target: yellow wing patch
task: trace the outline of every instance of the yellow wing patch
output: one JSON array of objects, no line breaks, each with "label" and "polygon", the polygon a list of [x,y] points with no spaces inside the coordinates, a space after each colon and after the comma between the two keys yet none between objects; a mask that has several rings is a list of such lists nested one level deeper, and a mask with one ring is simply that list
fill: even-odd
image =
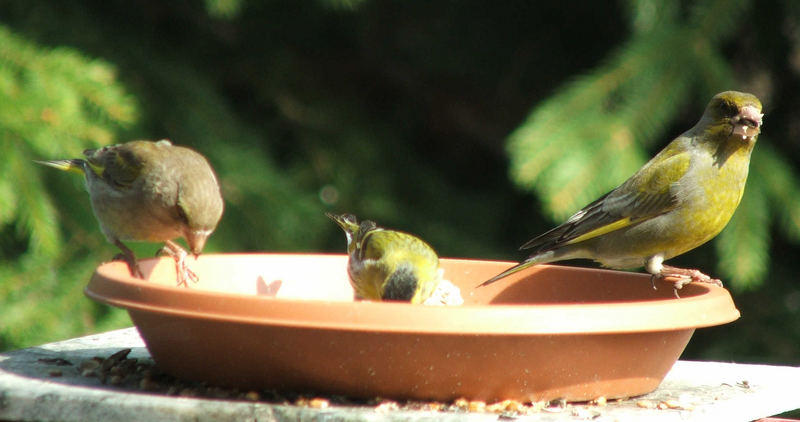
[{"label": "yellow wing patch", "polygon": [[564,244],[573,244],[577,243],[600,236],[620,229],[629,226],[633,223],[629,217],[625,217],[625,218],[618,220],[588,232],[582,235],[568,241]]},{"label": "yellow wing patch", "polygon": [[666,149],[652,160],[652,165],[645,167],[635,175],[639,186],[637,190],[641,192],[646,192],[656,194],[664,194],[668,192],[672,183],[675,183],[685,175],[689,168],[691,160],[691,155],[685,152],[674,151],[675,147]]},{"label": "yellow wing patch", "polygon": [[92,172],[99,177],[103,177],[102,176],[104,170],[104,167],[90,161],[87,161]]}]

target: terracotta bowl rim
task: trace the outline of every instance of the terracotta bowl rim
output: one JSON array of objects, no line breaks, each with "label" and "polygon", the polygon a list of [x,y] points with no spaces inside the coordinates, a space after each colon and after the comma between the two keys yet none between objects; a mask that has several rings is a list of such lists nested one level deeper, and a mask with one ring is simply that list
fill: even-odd
[{"label": "terracotta bowl rim", "polygon": [[[529,335],[602,334],[681,330],[719,325],[736,320],[740,316],[727,289],[713,285],[697,283],[691,285],[696,293],[679,298],[653,299],[639,301],[551,304],[500,304],[449,306],[431,306],[394,302],[355,302],[335,300],[291,299],[187,288],[154,283],[130,276],[124,263],[111,261],[98,265],[84,293],[95,301],[131,310],[190,318],[261,325],[276,325],[298,328],[450,335]],[[199,259],[240,258],[296,259],[300,258],[347,259],[345,254],[319,253],[255,253],[238,253],[203,254]],[[551,268],[589,274],[600,272],[615,276],[649,279],[649,275],[601,269],[542,264],[535,267],[541,269]],[[515,264],[515,262],[461,258],[441,258],[441,263],[484,264]],[[163,257],[146,259],[139,262],[172,259]]]}]

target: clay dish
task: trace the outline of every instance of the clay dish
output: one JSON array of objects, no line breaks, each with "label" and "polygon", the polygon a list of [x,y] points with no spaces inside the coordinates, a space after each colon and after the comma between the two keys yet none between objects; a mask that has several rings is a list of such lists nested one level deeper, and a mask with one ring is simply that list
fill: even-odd
[{"label": "clay dish", "polygon": [[653,291],[648,275],[542,264],[478,290],[475,286],[513,263],[459,259],[441,259],[446,278],[461,288],[464,306],[430,306],[391,302],[354,302],[346,271],[346,256],[311,254],[218,254],[188,260],[200,281],[189,288],[177,287],[173,260],[166,258],[143,260],[140,264],[146,280],[133,278],[122,261],[100,264],[85,291],[94,300],[127,309],[158,367],[181,378],[246,389],[271,389],[366,398],[376,397],[448,401],[461,397],[489,401],[506,399],[537,401],[561,398],[573,401],[634,396],[654,391],[682,352],[696,328],[728,323],[740,316],[725,288],[695,283],[684,287],[676,300],[670,284],[659,282]]}]

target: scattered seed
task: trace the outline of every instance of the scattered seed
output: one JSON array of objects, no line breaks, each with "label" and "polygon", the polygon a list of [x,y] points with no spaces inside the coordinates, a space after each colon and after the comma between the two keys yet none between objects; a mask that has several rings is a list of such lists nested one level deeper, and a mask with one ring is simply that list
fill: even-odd
[{"label": "scattered seed", "polygon": [[523,405],[520,401],[514,400],[508,400],[506,406],[506,410],[515,412],[519,412],[523,407]]},{"label": "scattered seed", "polygon": [[329,400],[328,399],[316,397],[309,400],[308,405],[311,408],[319,409],[328,408],[330,404]]},{"label": "scattered seed", "polygon": [[[323,409],[338,405],[351,406],[374,406],[374,412],[384,413],[402,410],[449,412],[495,413],[500,420],[516,419],[543,411],[554,413],[564,413],[583,420],[595,419],[603,415],[596,407],[606,407],[609,402],[620,403],[619,399],[608,400],[604,397],[598,397],[587,404],[572,405],[565,400],[522,402],[515,400],[504,400],[488,404],[484,401],[459,398],[451,402],[395,401],[377,397],[369,401],[354,400],[341,396],[304,397],[293,393],[285,393],[274,390],[244,391],[177,379],[159,370],[150,359],[128,358],[131,349],[123,349],[106,358],[95,357],[81,361],[77,367],[82,377],[96,377],[102,382],[114,386],[125,386],[151,392],[159,391],[168,396],[217,398],[290,404],[316,409]],[[659,401],[643,399],[634,402],[638,408],[647,408],[691,410],[695,408],[682,398]],[[68,361],[55,359],[46,360],[42,359],[43,363],[58,365],[72,365]],[[61,370],[54,369],[48,373],[53,377],[62,376]],[[741,388],[749,388],[749,382],[743,380],[736,385]]]},{"label": "scattered seed", "polygon": [[595,419],[602,415],[601,413],[595,410],[591,410],[583,407],[577,407],[572,409],[571,415],[581,419],[588,420]]},{"label": "scattered seed", "polygon": [[143,378],[140,382],[138,387],[142,390],[147,391],[155,391],[159,389],[159,384],[155,382],[148,378]]},{"label": "scattered seed", "polygon": [[178,395],[182,397],[188,397],[197,396],[198,394],[196,390],[189,388],[184,388],[179,391]]},{"label": "scattered seed", "polygon": [[61,358],[41,358],[36,361],[43,363],[59,366],[70,366],[73,364],[72,363],[65,359]]},{"label": "scattered seed", "polygon": [[379,405],[375,407],[375,411],[381,413],[382,413],[399,410],[399,406],[397,402],[395,401],[387,400],[383,400]]},{"label": "scattered seed", "polygon": [[438,402],[430,402],[432,403],[427,403],[424,408],[427,410],[434,411],[441,411],[446,406],[442,403]]},{"label": "scattered seed", "polygon": [[469,401],[465,398],[459,398],[455,400],[454,399],[453,406],[461,410],[467,410],[469,407]]},{"label": "scattered seed", "polygon": [[83,361],[79,364],[79,368],[81,371],[98,369],[101,365],[101,363],[94,359],[88,359]]},{"label": "scattered seed", "polygon": [[130,347],[119,351],[113,354],[108,358],[103,361],[101,365],[101,371],[106,372],[110,370],[113,366],[117,365],[120,361],[124,360],[131,351]]},{"label": "scattered seed", "polygon": [[557,399],[559,400],[554,400],[547,402],[543,408],[544,411],[551,413],[559,413],[563,412],[566,408],[568,404],[566,400],[562,399]]},{"label": "scattered seed", "polygon": [[468,410],[471,412],[477,412],[481,413],[486,411],[487,404],[483,401],[469,401],[468,406]]},{"label": "scattered seed", "polygon": [[487,412],[496,413],[500,413],[504,411],[504,406],[503,402],[497,402],[489,404],[485,407]]},{"label": "scattered seed", "polygon": [[543,410],[548,404],[548,402],[544,401],[540,401],[538,402],[532,402],[530,406],[529,405],[528,413],[530,414],[537,413]]},{"label": "scattered seed", "polygon": [[519,412],[523,406],[521,402],[515,400],[511,400],[507,399],[502,401],[491,404],[486,407],[487,411],[495,413],[510,412]]}]

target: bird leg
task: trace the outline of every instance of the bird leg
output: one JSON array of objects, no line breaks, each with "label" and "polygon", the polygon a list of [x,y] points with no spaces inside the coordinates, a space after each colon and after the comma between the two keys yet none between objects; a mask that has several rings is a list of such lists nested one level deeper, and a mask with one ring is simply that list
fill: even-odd
[{"label": "bird leg", "polygon": [[144,279],[143,274],[135,258],[133,251],[126,246],[118,239],[114,239],[113,243],[121,250],[121,254],[117,254],[112,260],[122,260],[126,262],[129,268],[130,273],[132,276]]},{"label": "bird leg", "polygon": [[199,279],[197,275],[187,267],[186,260],[188,253],[179,245],[171,240],[167,240],[164,247],[159,250],[159,254],[163,253],[172,257],[175,258],[177,278],[177,285],[187,287],[189,286],[187,280],[191,280],[193,283],[197,283]]},{"label": "bird leg", "polygon": [[668,279],[674,283],[674,293],[677,299],[680,297],[677,291],[687,284],[694,282],[710,283],[722,287],[722,282],[718,279],[714,279],[696,269],[686,269],[662,264],[664,260],[663,253],[649,257],[645,263],[645,268],[651,275],[650,280],[654,290],[656,289],[655,280],[657,278],[664,280]]}]

